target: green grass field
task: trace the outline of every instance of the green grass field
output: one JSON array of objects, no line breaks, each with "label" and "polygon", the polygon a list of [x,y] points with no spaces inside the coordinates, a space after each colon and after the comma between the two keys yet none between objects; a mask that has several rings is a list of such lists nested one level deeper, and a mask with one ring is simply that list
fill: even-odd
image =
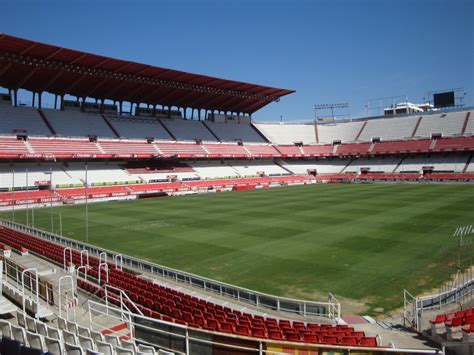
[{"label": "green grass field", "polygon": [[[276,189],[98,204],[89,205],[90,234],[89,243],[186,271],[256,290],[279,295],[317,300],[325,299],[328,290],[343,299],[343,313],[379,314],[387,312],[401,306],[403,288],[407,289],[416,295],[431,289],[452,275],[450,250],[454,245],[452,234],[456,226],[470,224],[474,216],[474,185],[313,185]],[[56,233],[59,225],[59,210],[62,216],[63,234],[68,237],[84,241],[84,205],[54,208]],[[35,226],[46,230],[50,229],[50,209],[42,209],[35,212]],[[16,221],[25,222],[25,211],[16,211]],[[0,214],[4,218],[11,218],[12,212]]]}]

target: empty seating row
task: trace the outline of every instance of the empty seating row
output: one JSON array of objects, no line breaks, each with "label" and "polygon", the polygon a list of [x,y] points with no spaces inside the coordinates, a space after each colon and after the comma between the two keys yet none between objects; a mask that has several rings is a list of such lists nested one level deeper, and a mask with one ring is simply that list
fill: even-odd
[{"label": "empty seating row", "polygon": [[[89,260],[89,267],[87,277],[89,281],[78,279],[78,286],[88,292],[96,294],[100,297],[104,297],[104,290],[100,289],[98,283],[90,282],[91,278],[97,280],[100,274],[101,284],[107,283],[126,292],[130,298],[146,316],[204,330],[266,339],[358,346],[369,346],[374,347],[378,345],[376,338],[366,337],[364,332],[360,332],[351,327],[343,325],[319,324],[285,320],[279,320],[269,317],[256,316],[218,305],[200,298],[156,284],[126,271],[118,270],[109,262],[108,277],[104,268],[98,268],[100,262],[93,256]],[[8,244],[15,248],[24,247],[57,263],[63,263],[63,247],[59,245],[16,231],[0,227],[0,242]],[[72,262],[77,265],[81,265],[80,251],[72,250]],[[111,298],[110,302],[120,302],[116,299]],[[129,307],[133,308],[130,301],[126,301]]]},{"label": "empty seating row", "polygon": [[91,157],[96,158],[124,158],[128,157],[143,158],[161,157],[168,158],[174,157],[181,158],[219,158],[224,157],[245,158],[252,157],[256,158],[267,157],[307,157],[350,156],[433,152],[454,151],[474,151],[474,137],[443,138],[438,140],[424,139],[396,141],[385,141],[373,143],[360,143],[313,145],[304,145],[300,147],[293,145],[242,145],[226,143],[207,143],[203,144],[189,143],[154,142],[119,140],[99,140],[97,143],[82,139],[43,139],[33,138],[25,141],[4,137],[0,139],[0,158],[28,158],[32,157],[79,158]]}]

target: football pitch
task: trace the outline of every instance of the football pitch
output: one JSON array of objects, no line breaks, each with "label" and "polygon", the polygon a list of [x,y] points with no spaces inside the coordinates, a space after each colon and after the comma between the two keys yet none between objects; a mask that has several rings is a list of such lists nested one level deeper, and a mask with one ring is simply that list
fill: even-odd
[{"label": "football pitch", "polygon": [[[457,226],[471,224],[474,216],[474,185],[374,185],[313,185],[239,192],[187,196],[93,204],[89,204],[89,243],[105,248],[210,278],[276,295],[314,300],[325,300],[329,291],[341,299],[344,313],[384,314],[401,306],[404,288],[415,294],[429,291],[454,274],[454,243],[453,232]],[[59,214],[62,220],[63,235],[84,241],[84,205],[53,208],[54,232],[59,232]],[[50,231],[50,208],[35,209],[35,227]],[[16,221],[25,223],[26,212],[17,210],[15,214]],[[2,212],[0,217],[12,219],[12,212]]]}]

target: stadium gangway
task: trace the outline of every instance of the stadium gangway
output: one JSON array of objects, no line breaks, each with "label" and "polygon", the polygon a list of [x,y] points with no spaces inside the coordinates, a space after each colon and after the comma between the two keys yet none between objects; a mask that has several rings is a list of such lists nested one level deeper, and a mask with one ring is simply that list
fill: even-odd
[{"label": "stadium gangway", "polygon": [[[218,333],[202,329],[189,328],[184,325],[169,322],[131,313],[132,325],[134,332],[130,334],[136,342],[163,349],[179,354],[192,354],[196,353],[207,354],[212,354],[212,349],[216,347],[230,351],[236,351],[243,353],[264,355],[265,354],[271,355],[282,350],[275,350],[283,347],[288,350],[303,350],[307,352],[321,352],[328,353],[332,351],[348,353],[355,352],[361,354],[365,353],[369,354],[373,352],[379,353],[428,354],[440,354],[440,350],[416,349],[407,349],[387,347],[365,347],[359,346],[355,347],[339,345],[314,344],[299,342],[281,341],[243,336],[234,334]],[[88,304],[90,328],[98,331],[103,330],[100,325],[92,322],[97,316],[106,315],[122,320],[119,309],[115,306],[106,305],[89,299]]]},{"label": "stadium gangway", "polygon": [[[328,301],[322,302],[294,299],[276,296],[225,283],[153,263],[129,256],[125,255],[121,255],[121,264],[141,271],[150,273],[162,278],[166,278],[172,280],[177,283],[183,283],[193,287],[217,294],[221,296],[259,307],[276,311],[283,312],[305,316],[319,316],[337,320],[341,317],[341,307],[339,302],[332,295],[328,295]],[[63,246],[72,248],[78,251],[86,250],[90,253],[98,257],[102,262],[107,256],[113,259],[118,253],[64,237],[56,234],[24,225],[4,219],[0,219],[0,225],[21,232],[27,233],[32,235]]]}]

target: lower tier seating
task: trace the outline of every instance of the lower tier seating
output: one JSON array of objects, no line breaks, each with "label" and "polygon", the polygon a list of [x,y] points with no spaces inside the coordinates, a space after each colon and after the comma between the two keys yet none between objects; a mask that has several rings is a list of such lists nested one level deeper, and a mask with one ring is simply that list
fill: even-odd
[{"label": "lower tier seating", "polygon": [[[352,327],[344,325],[319,324],[257,316],[218,305],[200,298],[156,284],[148,280],[139,277],[129,272],[116,269],[113,264],[109,262],[108,283],[126,292],[130,298],[145,316],[215,332],[228,333],[244,336],[276,340],[337,345],[377,347],[378,343],[376,337],[367,337],[364,332],[357,331]],[[0,226],[0,242],[18,250],[25,248],[54,262],[62,265],[64,248],[60,245],[56,244],[19,232]],[[99,263],[98,259],[90,256],[89,261],[88,279],[98,279],[100,273],[101,285],[105,283],[107,276],[104,268],[98,269]],[[78,286],[87,292],[97,294],[102,297],[105,293],[97,283],[78,279]],[[72,264],[81,265],[80,251],[72,250]],[[109,302],[118,303],[117,299],[111,298]],[[131,302],[127,301],[129,308],[133,308]]]}]

